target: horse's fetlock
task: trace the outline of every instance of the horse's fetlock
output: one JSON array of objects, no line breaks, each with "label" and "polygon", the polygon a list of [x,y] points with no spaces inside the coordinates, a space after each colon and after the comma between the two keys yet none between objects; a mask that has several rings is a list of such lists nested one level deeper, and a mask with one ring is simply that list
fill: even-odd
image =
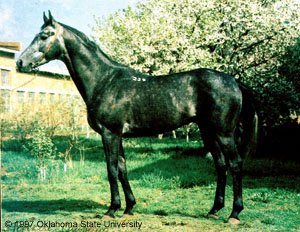
[{"label": "horse's fetlock", "polygon": [[121,203],[113,203],[110,207],[110,209],[116,211],[121,208]]},{"label": "horse's fetlock", "polygon": [[240,213],[244,208],[243,203],[241,199],[240,199],[238,200],[237,200],[234,202],[233,209],[235,212]]}]

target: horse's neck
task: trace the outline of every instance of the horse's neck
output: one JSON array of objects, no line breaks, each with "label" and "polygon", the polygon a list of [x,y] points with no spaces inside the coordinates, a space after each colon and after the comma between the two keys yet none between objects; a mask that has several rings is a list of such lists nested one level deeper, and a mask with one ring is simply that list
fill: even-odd
[{"label": "horse's neck", "polygon": [[99,49],[90,49],[83,44],[76,35],[64,40],[67,53],[63,61],[64,61],[73,80],[81,95],[86,103],[87,105],[93,97],[95,89],[97,85],[101,85],[101,81],[106,82],[104,72],[110,69],[113,69],[113,65],[105,56]]}]

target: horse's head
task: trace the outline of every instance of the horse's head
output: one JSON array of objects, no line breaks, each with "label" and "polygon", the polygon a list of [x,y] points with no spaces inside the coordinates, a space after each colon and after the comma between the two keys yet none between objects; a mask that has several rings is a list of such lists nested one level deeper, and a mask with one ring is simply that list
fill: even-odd
[{"label": "horse's head", "polygon": [[61,57],[63,49],[62,48],[62,34],[63,30],[62,26],[57,23],[52,16],[49,10],[49,18],[44,14],[44,23],[42,27],[41,26],[41,31],[37,34],[29,46],[25,50],[21,55],[17,61],[17,68],[21,71],[31,71],[39,66],[48,62],[55,59],[59,59]]}]

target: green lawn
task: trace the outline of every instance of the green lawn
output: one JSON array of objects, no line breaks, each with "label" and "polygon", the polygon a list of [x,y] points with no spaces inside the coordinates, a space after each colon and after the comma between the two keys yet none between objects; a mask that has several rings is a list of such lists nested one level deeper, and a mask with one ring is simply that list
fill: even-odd
[{"label": "green lawn", "polygon": [[[2,179],[2,230],[7,231],[24,231],[42,230],[61,231],[120,231],[138,230],[139,225],[142,231],[300,231],[300,183],[299,164],[291,162],[273,162],[265,160],[248,160],[245,165],[244,190],[244,198],[245,210],[240,214],[241,222],[237,227],[225,222],[231,211],[232,199],[231,175],[226,188],[226,207],[220,211],[218,220],[205,218],[205,215],[209,210],[213,202],[215,189],[215,181],[214,166],[210,160],[199,156],[199,149],[201,144],[193,142],[187,143],[183,140],[177,140],[165,138],[161,140],[154,138],[132,139],[125,141],[125,150],[131,183],[137,200],[134,216],[122,218],[123,207],[117,214],[115,219],[101,218],[109,204],[110,196],[103,151],[99,141],[94,138],[83,142],[90,149],[86,150],[84,165],[79,161],[79,154],[73,153],[73,168],[64,173],[62,160],[54,160],[49,165],[46,182],[38,180],[36,162],[30,154],[22,149],[16,149],[15,143],[4,144],[1,173]],[[62,137],[56,141],[57,148],[63,150],[66,145]],[[124,208],[125,201],[122,193],[122,200]]]}]

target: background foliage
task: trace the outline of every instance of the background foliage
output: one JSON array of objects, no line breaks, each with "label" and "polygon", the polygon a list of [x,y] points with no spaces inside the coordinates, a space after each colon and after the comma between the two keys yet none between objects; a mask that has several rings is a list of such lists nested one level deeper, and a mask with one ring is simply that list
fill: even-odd
[{"label": "background foliage", "polygon": [[101,48],[116,60],[126,64],[145,73],[157,75],[183,71],[201,67],[216,69],[234,75],[253,89],[258,103],[262,124],[269,128],[283,124],[290,120],[290,115],[299,115],[299,52],[299,41],[297,42],[300,33],[300,7],[299,2],[290,0],[277,1],[269,0],[259,0],[249,1],[233,0],[229,1],[221,0],[206,0],[202,1],[192,0],[163,0],[159,1],[148,0],[139,2],[136,8],[128,8],[113,14],[105,19],[95,19],[94,36],[95,40],[101,44]]}]

